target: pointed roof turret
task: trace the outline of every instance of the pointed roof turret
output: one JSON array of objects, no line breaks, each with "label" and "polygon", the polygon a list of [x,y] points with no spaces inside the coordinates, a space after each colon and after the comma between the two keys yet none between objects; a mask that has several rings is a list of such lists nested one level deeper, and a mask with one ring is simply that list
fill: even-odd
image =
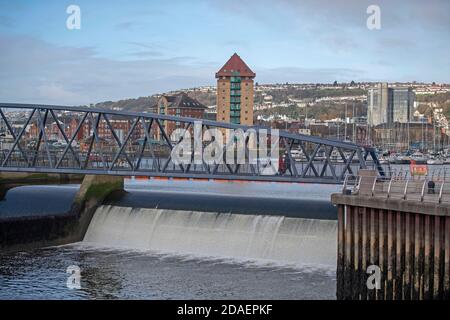
[{"label": "pointed roof turret", "polygon": [[246,64],[240,57],[237,53],[234,53],[231,57],[225,64],[216,74],[216,78],[223,77],[229,77],[233,76],[237,73],[242,77],[250,77],[252,78],[256,76],[256,75]]}]

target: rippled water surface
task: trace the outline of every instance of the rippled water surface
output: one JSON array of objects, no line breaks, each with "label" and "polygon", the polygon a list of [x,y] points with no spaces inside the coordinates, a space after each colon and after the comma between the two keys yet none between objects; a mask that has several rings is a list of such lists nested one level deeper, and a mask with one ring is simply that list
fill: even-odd
[{"label": "rippled water surface", "polygon": [[[80,245],[68,246],[44,249],[7,255],[0,255],[0,299],[114,299],[118,298],[129,299],[334,299],[335,277],[333,269],[319,269],[310,266],[300,267],[279,266],[269,261],[233,261],[229,259],[204,258],[156,253],[99,248],[91,248]],[[78,265],[81,270],[81,289],[68,289],[66,284],[69,274],[65,272],[70,265]]]},{"label": "rippled water surface", "polygon": [[[184,252],[139,251],[135,248],[104,247],[108,241],[106,236],[106,243],[96,244],[79,243],[72,245],[48,248],[16,253],[0,253],[0,299],[222,299],[335,299],[335,266],[291,264],[274,260],[250,260],[240,257],[214,257],[202,255],[188,255]],[[338,186],[296,184],[187,182],[175,181],[129,181],[125,185],[128,193],[123,199],[111,200],[112,205],[131,207],[153,207],[182,210],[188,207],[193,211],[211,211],[258,215],[274,211],[278,216],[283,215],[294,217],[302,213],[311,216],[322,214],[326,219],[333,219],[334,210],[328,201],[331,193],[340,190]],[[78,186],[32,186],[14,189],[7,194],[6,201],[0,201],[0,218],[15,216],[55,214],[67,211]],[[69,276],[66,269],[73,264],[81,269],[81,289],[68,290],[66,283]]]}]

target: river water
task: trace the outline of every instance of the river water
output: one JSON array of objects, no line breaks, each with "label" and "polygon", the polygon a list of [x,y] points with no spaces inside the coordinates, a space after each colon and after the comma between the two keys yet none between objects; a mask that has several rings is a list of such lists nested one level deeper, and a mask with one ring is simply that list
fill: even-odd
[{"label": "river water", "polygon": [[[331,193],[338,191],[338,186],[301,184],[236,182],[148,181],[127,180],[126,185],[127,194],[119,199],[109,199],[97,211],[82,242],[70,245],[13,253],[0,253],[0,299],[263,299],[335,299],[336,239],[336,211],[329,201]],[[13,216],[55,214],[67,211],[78,186],[30,186],[11,190],[0,204],[0,219]],[[80,289],[70,289],[67,285],[69,274],[66,269],[73,265],[81,270]]]}]

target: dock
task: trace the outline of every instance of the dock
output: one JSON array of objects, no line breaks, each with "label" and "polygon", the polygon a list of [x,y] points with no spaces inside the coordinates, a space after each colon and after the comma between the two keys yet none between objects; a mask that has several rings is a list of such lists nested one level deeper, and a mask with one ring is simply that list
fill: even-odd
[{"label": "dock", "polygon": [[[341,193],[332,194],[332,201],[338,208],[337,300],[435,300],[450,299],[450,180],[444,177],[399,177],[381,178],[373,171],[361,169],[359,175],[347,178]],[[429,180],[434,181],[434,188],[430,188]]]}]

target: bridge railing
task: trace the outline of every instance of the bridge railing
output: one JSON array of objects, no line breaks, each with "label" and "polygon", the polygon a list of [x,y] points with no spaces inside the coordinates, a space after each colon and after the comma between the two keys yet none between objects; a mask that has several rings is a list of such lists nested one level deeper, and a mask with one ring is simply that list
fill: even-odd
[{"label": "bridge railing", "polygon": [[[82,107],[72,107],[37,105],[0,104],[0,171],[50,172],[96,174],[217,178],[255,180],[330,183],[342,183],[346,174],[354,174],[361,168],[374,167],[381,177],[386,175],[373,149],[346,142],[286,132],[268,128],[247,126],[172,115],[139,112],[116,111]],[[213,152],[214,162],[208,161],[202,152],[196,162],[196,134],[212,143],[221,141],[213,132],[225,135],[223,144]],[[231,159],[237,159],[235,145],[243,146],[244,162],[229,163],[228,158],[228,146],[232,149]],[[174,155],[180,145],[187,156],[187,162],[177,162]],[[228,130],[242,133],[238,139],[230,139],[223,133]],[[258,148],[258,154],[255,162],[249,161],[249,155]],[[208,144],[203,140],[198,144],[206,150]],[[264,144],[267,152],[260,155],[261,148]]]}]

